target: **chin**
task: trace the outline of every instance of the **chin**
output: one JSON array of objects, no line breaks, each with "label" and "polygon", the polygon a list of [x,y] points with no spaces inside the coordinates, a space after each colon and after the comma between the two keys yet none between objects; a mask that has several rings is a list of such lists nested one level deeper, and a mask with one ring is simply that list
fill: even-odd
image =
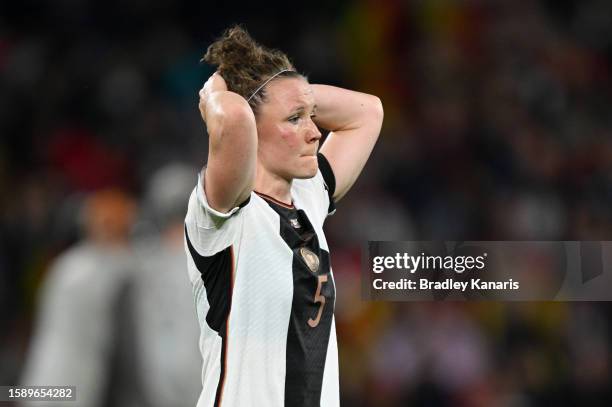
[{"label": "chin", "polygon": [[296,174],[294,178],[301,179],[307,179],[312,178],[317,174],[318,168],[318,163],[315,156],[312,164],[304,167],[299,170]]}]

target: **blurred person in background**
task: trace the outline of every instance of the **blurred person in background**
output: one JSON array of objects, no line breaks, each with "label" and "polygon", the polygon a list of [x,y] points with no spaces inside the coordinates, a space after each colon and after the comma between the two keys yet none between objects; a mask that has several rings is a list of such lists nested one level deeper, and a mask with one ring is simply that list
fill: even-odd
[{"label": "blurred person in background", "polygon": [[[55,260],[44,283],[38,306],[38,316],[22,376],[22,385],[41,385],[76,386],[76,398],[75,406],[92,407],[104,405],[104,398],[111,383],[111,361],[114,352],[117,328],[116,317],[121,314],[121,298],[124,294],[128,276],[133,267],[129,243],[129,236],[136,210],[136,202],[123,192],[112,188],[92,193],[86,200],[82,212],[84,231],[83,239]],[[41,406],[41,402],[35,402],[31,405]]]},{"label": "blurred person in background", "polygon": [[123,406],[161,406],[166,407],[194,405],[201,389],[200,371],[201,357],[198,348],[198,329],[190,284],[175,273],[185,268],[185,255],[183,246],[185,201],[191,192],[194,170],[176,163],[153,173],[144,200],[144,224],[149,225],[148,232],[131,244],[130,233],[134,224],[135,202],[119,190],[104,190],[92,193],[85,201],[83,213],[85,239],[61,255],[53,264],[42,289],[38,320],[21,383],[31,385],[75,385],[78,406],[102,406],[119,404]]},{"label": "blurred person in background", "polygon": [[141,386],[143,406],[175,407],[196,405],[201,388],[200,368],[202,361],[198,347],[199,330],[190,283],[183,276],[186,261],[184,249],[184,216],[186,202],[193,188],[195,169],[181,164],[169,164],[155,172],[148,185],[144,205],[145,218],[150,222],[153,232],[138,239],[134,244],[138,270],[130,276],[129,301],[132,323],[130,329],[133,333],[133,353],[137,356],[136,365],[132,367]]}]

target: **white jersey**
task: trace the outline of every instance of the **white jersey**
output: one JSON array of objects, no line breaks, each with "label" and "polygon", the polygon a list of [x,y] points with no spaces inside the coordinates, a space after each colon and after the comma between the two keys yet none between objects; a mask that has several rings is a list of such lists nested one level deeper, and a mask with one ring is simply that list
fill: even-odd
[{"label": "white jersey", "polygon": [[203,388],[197,406],[270,406],[339,406],[338,355],[333,312],[335,304],[335,287],[330,265],[329,250],[322,228],[325,219],[334,209],[332,200],[335,181],[327,160],[319,153],[319,170],[314,178],[293,181],[291,189],[292,205],[287,205],[254,191],[245,203],[225,214],[212,209],[207,202],[201,178],[190,198],[186,219],[185,236],[189,277],[192,284],[201,332],[199,345],[203,358],[202,380]]}]

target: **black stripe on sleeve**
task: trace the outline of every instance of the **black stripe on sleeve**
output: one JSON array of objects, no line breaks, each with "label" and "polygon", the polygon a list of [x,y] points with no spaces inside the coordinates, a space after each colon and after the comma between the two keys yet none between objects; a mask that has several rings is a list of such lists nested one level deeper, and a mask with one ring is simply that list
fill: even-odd
[{"label": "black stripe on sleeve", "polygon": [[231,304],[232,272],[233,264],[232,245],[211,256],[203,256],[199,254],[192,244],[185,225],[185,233],[187,245],[191,256],[202,278],[210,308],[206,316],[206,321],[210,328],[223,337],[225,332],[224,327],[230,310]]},{"label": "black stripe on sleeve", "polygon": [[220,359],[220,375],[215,397],[214,407],[219,407],[221,404],[226,375],[229,315],[231,308],[233,289],[233,279],[234,261],[233,246],[228,247],[211,256],[203,256],[199,254],[192,244],[185,224],[185,236],[189,252],[195,264],[201,275],[210,307],[206,316],[206,323],[222,338],[222,345]]},{"label": "black stripe on sleeve", "polygon": [[333,199],[333,196],[335,192],[336,182],[334,174],[330,165],[327,159],[322,153],[318,153],[317,156],[319,168],[323,177],[328,194],[329,198],[329,202],[328,214],[332,213],[335,209],[335,203]]}]

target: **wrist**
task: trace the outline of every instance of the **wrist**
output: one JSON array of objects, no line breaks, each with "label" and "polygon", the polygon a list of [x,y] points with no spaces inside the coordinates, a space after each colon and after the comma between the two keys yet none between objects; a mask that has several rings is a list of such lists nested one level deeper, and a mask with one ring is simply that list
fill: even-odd
[{"label": "wrist", "polygon": [[243,97],[236,93],[228,91],[220,91],[212,94],[211,95],[206,105],[207,119],[214,117],[216,117],[225,122],[229,121],[230,122],[255,121],[253,112],[249,104]]}]

